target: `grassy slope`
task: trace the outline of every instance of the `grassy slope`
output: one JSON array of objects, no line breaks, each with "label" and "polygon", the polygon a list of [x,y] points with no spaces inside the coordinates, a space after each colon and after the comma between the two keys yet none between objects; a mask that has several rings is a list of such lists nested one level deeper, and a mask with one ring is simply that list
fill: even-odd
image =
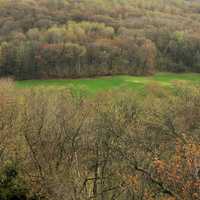
[{"label": "grassy slope", "polygon": [[146,77],[124,76],[102,77],[91,79],[79,79],[69,80],[70,79],[63,80],[36,80],[18,81],[16,84],[18,88],[22,88],[39,87],[39,86],[46,87],[72,87],[78,89],[87,89],[89,92],[94,93],[101,91],[118,88],[122,87],[123,88],[128,88],[132,89],[139,90],[143,89],[146,84],[153,82],[157,82],[162,85],[169,86],[171,85],[172,81],[179,80],[189,81],[195,83],[199,83],[200,85],[200,76],[199,74],[187,73],[183,74],[163,73],[159,73],[154,76],[150,77]]}]

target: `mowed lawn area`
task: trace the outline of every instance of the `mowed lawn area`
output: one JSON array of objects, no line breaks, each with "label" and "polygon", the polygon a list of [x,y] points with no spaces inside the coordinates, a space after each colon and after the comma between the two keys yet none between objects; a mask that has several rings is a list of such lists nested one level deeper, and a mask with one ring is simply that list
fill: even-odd
[{"label": "mowed lawn area", "polygon": [[170,87],[172,86],[174,81],[187,81],[188,83],[199,84],[200,84],[200,74],[194,73],[185,73],[181,74],[169,73],[159,73],[153,76],[132,76],[122,75],[118,76],[100,77],[93,78],[73,79],[69,79],[37,80],[33,80],[17,81],[16,84],[17,88],[21,88],[44,87],[59,87],[74,88],[78,90],[82,89],[87,91],[90,93],[95,93],[107,90],[117,89],[124,88],[133,89],[139,91],[144,89],[146,85],[150,84],[151,83],[157,83],[163,86]]}]

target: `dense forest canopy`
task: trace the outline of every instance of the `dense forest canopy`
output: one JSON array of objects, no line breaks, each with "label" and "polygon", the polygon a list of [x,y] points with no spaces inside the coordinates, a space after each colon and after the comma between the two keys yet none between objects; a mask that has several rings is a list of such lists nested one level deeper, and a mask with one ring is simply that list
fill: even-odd
[{"label": "dense forest canopy", "polygon": [[[200,72],[200,0],[0,0],[0,200],[200,200],[200,74],[185,74],[162,73],[147,77],[132,77],[125,75],[152,75],[158,71],[177,72]],[[57,78],[73,78],[124,74],[123,76],[98,78],[94,80],[85,78],[78,80],[57,80]],[[24,79],[52,79],[56,80],[30,80],[20,81]]]},{"label": "dense forest canopy", "polygon": [[62,77],[74,77],[98,75],[121,74],[151,74],[158,70],[179,72],[188,71],[200,72],[200,0],[0,0],[0,76],[12,76],[18,79]]},{"label": "dense forest canopy", "polygon": [[83,93],[79,94],[66,89],[49,87],[16,90],[15,84],[7,80],[0,80],[0,187],[0,200],[7,200],[199,200],[200,193],[200,89],[198,85],[192,86],[188,83],[174,83],[172,91],[154,83],[148,85],[145,99],[143,95],[124,90],[107,92],[99,94],[93,98],[85,98]]}]

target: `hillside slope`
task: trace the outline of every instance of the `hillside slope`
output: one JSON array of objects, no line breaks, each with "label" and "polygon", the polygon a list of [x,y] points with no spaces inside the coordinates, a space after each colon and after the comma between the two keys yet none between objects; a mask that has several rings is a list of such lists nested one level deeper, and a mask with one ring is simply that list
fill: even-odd
[{"label": "hillside slope", "polygon": [[157,70],[162,70],[178,72],[187,71],[200,72],[200,0],[194,0],[108,0],[10,0],[0,0],[0,76],[13,76],[19,79],[37,78],[66,77],[72,77],[115,74],[152,74]]}]

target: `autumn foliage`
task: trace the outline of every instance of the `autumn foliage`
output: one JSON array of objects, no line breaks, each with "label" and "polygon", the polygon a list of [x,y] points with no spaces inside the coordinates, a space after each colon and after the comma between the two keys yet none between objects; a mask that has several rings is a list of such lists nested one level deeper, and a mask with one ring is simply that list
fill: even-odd
[{"label": "autumn foliage", "polygon": [[[34,196],[45,199],[97,199],[105,200],[110,199],[179,200],[198,200],[200,195],[200,150],[199,141],[200,91],[198,87],[176,83],[174,90],[167,90],[160,87],[151,91],[151,87],[146,87],[149,91],[145,97],[129,91],[101,94],[94,98],[86,98],[82,95],[66,89],[41,88],[24,90],[15,90],[11,81],[2,80],[0,94],[0,138],[0,164],[0,176],[12,181],[8,184],[0,185],[0,196],[6,191],[12,192],[14,188],[18,188],[16,195],[24,194],[27,199]],[[6,174],[6,170],[12,170],[14,174]]]},{"label": "autumn foliage", "polygon": [[200,19],[199,15],[200,3],[198,0],[171,0],[167,1],[159,0],[91,0],[0,0],[0,77],[13,77],[17,79],[26,79],[76,77],[81,77],[103,75],[125,74],[144,75],[151,75],[158,71],[183,72],[200,72],[200,39],[199,35]]}]

